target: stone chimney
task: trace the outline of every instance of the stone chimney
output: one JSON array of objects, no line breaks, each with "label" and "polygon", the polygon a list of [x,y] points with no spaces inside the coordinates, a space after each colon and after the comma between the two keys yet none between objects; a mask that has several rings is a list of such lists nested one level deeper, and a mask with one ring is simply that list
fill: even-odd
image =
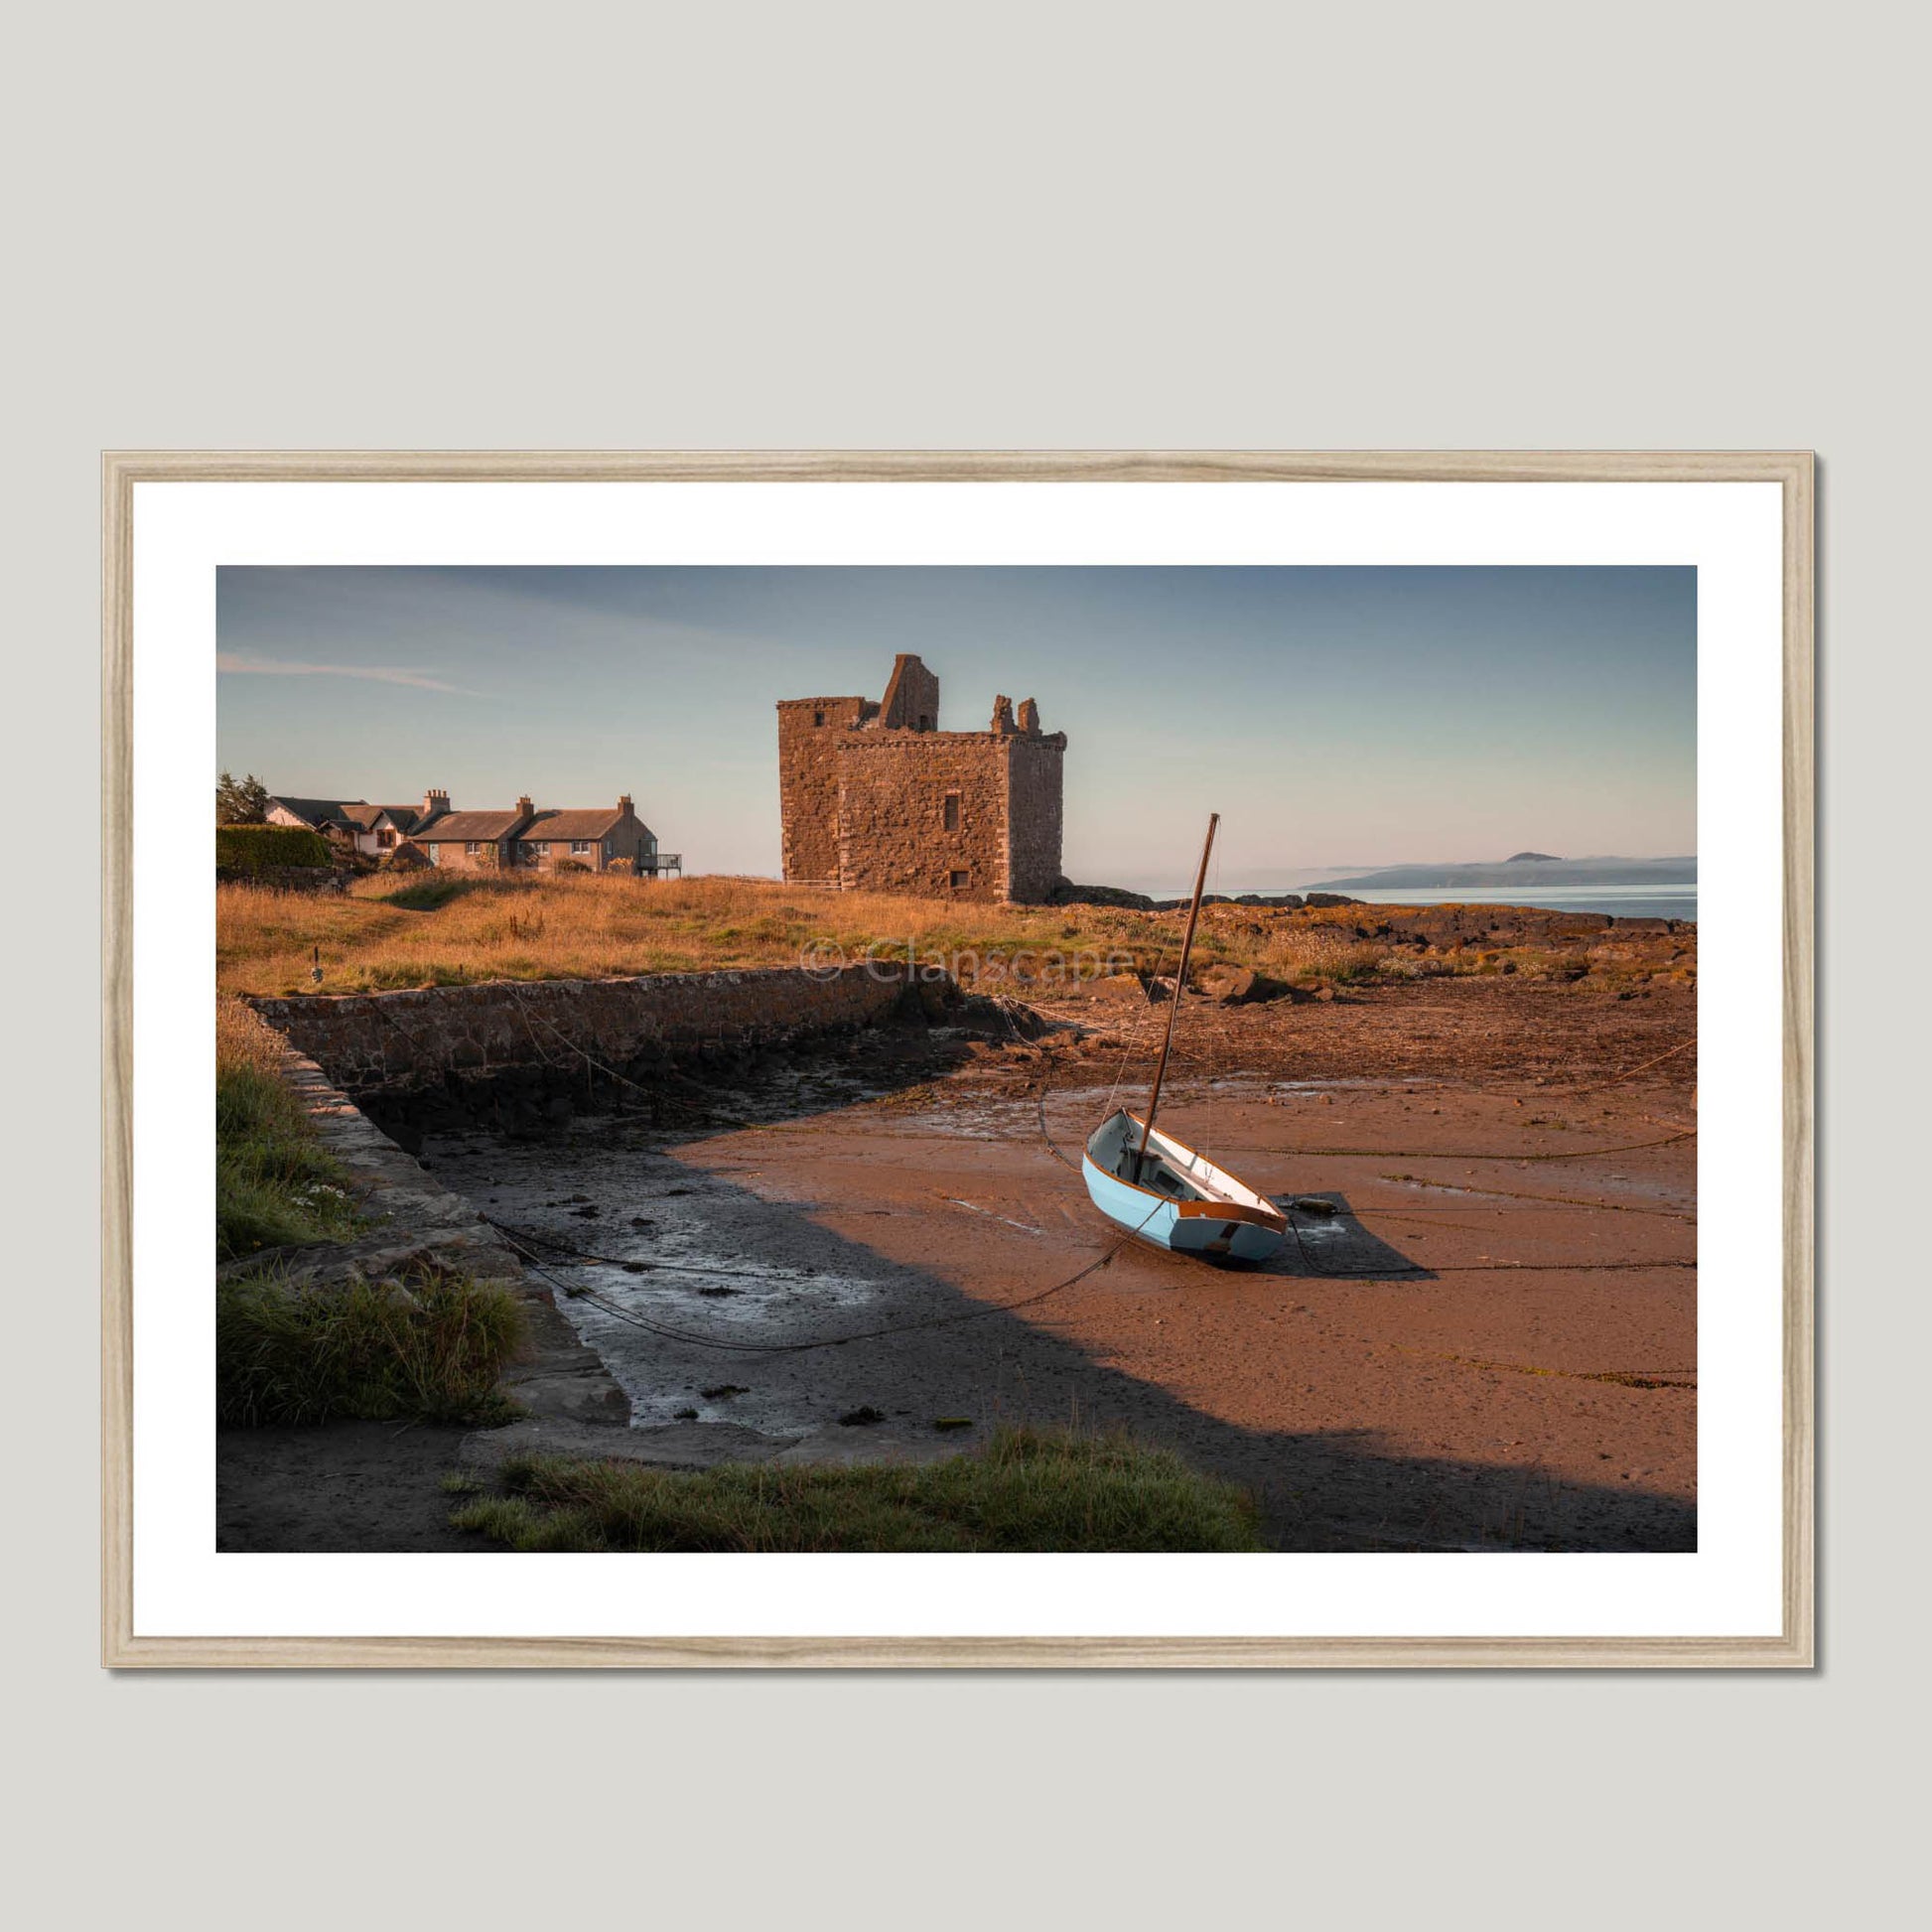
[{"label": "stone chimney", "polygon": [[990,729],[995,734],[1005,736],[1017,734],[1011,699],[1003,694],[997,695]]},{"label": "stone chimney", "polygon": [[430,788],[425,791],[422,809],[424,818],[433,817],[451,811],[450,796],[448,792],[434,788]]},{"label": "stone chimney", "polygon": [[1037,707],[1035,699],[1029,698],[1021,703],[1018,712],[1018,728],[1021,733],[1032,738],[1037,738],[1040,734],[1040,728]]},{"label": "stone chimney", "polygon": [[620,794],[618,802],[618,807],[621,813],[631,814],[633,810],[633,800],[630,794]]},{"label": "stone chimney", "polygon": [[535,809],[531,798],[527,795],[520,795],[516,802],[516,808],[520,818],[527,819],[533,815]]}]

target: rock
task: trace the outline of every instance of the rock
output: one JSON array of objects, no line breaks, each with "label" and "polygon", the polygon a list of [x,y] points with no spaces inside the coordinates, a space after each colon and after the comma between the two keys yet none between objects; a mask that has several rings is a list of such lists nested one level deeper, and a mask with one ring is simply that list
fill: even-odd
[{"label": "rock", "polygon": [[1062,880],[1051,895],[1048,902],[1056,905],[1089,904],[1145,910],[1154,909],[1155,901],[1148,896],[1120,889],[1078,885]]},{"label": "rock", "polygon": [[1088,990],[1092,996],[1141,1004],[1147,1003],[1149,996],[1148,989],[1137,974],[1123,973],[1107,976],[1090,982]]},{"label": "rock", "polygon": [[885,1413],[870,1405],[865,1405],[841,1416],[838,1420],[840,1427],[871,1427],[886,1421]]},{"label": "rock", "polygon": [[916,1002],[923,1016],[930,1021],[944,1020],[951,1008],[960,1004],[961,998],[960,991],[949,977],[942,980],[921,982],[916,988]]},{"label": "rock", "polygon": [[1347,896],[1318,892],[1310,892],[1305,898],[1306,905],[1311,908],[1344,906],[1360,904],[1364,901]]},{"label": "rock", "polygon": [[1259,983],[1253,970],[1229,964],[1216,964],[1204,968],[1197,977],[1197,987],[1201,994],[1218,1004],[1240,1004],[1261,997],[1256,990]]}]

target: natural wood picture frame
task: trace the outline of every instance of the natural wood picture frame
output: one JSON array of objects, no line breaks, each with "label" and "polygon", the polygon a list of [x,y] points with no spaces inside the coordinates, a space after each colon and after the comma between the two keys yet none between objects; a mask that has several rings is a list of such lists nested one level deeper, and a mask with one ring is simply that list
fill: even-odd
[{"label": "natural wood picture frame", "polygon": [[[1809,452],[1145,453],[1039,452],[777,452],[599,453],[109,452],[102,460],[102,1663],[108,1667],[598,1668],[656,1667],[1023,1668],[1538,1667],[1806,1667],[1814,1663],[1813,870],[1814,460]],[[1783,1461],[1782,1631],[1767,1637],[632,1637],[585,1638],[140,1636],[133,1628],[132,1162],[133,592],[134,490],[141,483],[539,482],[1144,482],[1774,483],[1783,501]]]}]

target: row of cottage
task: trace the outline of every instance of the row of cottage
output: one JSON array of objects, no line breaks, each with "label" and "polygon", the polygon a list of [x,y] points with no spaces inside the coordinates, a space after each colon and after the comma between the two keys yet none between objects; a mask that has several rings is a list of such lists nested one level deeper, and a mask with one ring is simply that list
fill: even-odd
[{"label": "row of cottage", "polygon": [[399,864],[423,864],[452,869],[555,868],[565,865],[597,872],[616,871],[653,875],[681,871],[680,855],[660,853],[653,832],[637,817],[630,794],[621,795],[615,807],[538,810],[526,794],[509,810],[454,810],[447,791],[429,789],[419,805],[383,805],[366,801],[271,796],[266,806],[266,822],[316,831],[366,856]]}]

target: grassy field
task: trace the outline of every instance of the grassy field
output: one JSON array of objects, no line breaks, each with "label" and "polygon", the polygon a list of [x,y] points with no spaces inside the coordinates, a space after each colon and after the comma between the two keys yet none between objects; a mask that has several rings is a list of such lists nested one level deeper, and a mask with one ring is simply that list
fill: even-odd
[{"label": "grassy field", "polygon": [[[830,892],[756,880],[711,878],[655,883],[618,876],[363,879],[345,896],[302,896],[238,884],[217,891],[218,983],[227,992],[280,996],[309,991],[318,948],[325,994],[496,980],[591,977],[797,964],[802,956],[859,958],[868,951],[949,964],[966,984],[1012,984],[1117,971],[1173,971],[1183,915],[1099,906],[1024,907]],[[1195,956],[1200,967],[1229,962],[1284,981],[1366,979],[1381,972],[1406,979],[1441,972],[1582,973],[1587,962],[1546,942],[1428,948],[1413,936],[1431,915],[1409,907],[1259,908],[1221,905],[1204,908]],[[1356,928],[1389,926],[1390,932],[1364,940]]]},{"label": "grassy field", "polygon": [[342,1238],[358,1224],[343,1169],[323,1150],[302,1108],[276,1073],[282,1048],[278,1037],[237,999],[220,997],[216,1013],[216,1187],[217,1257],[225,1261],[273,1248]]},{"label": "grassy field", "polygon": [[[511,1457],[499,1471],[504,1494],[479,1494],[454,1511],[452,1523],[522,1551],[847,1553],[856,1552],[1229,1552],[1262,1550],[1255,1505],[1243,1490],[1193,1471],[1175,1455],[1123,1438],[1032,1430],[1001,1431],[986,1450],[925,1465],[792,1466],[729,1464],[698,1474],[663,1472],[628,1463],[552,1457]],[[446,1485],[460,1495],[475,1485],[461,1474]]]}]

